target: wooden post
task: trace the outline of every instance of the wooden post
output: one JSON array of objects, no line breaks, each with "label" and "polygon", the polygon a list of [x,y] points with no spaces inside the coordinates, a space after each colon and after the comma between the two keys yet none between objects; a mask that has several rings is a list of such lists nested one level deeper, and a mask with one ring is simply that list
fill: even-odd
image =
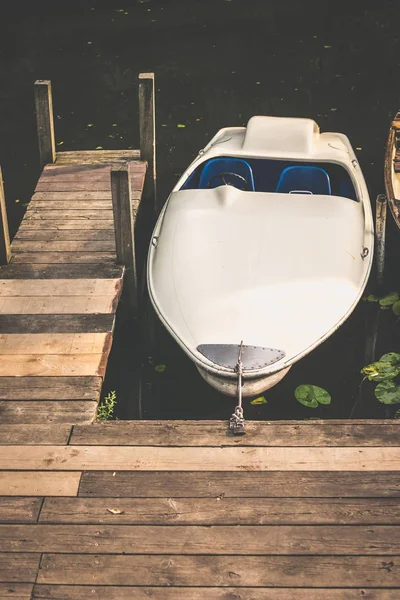
[{"label": "wooden post", "polygon": [[10,240],[5,200],[4,190],[1,167],[0,168],[0,264],[4,265],[9,263],[11,258]]},{"label": "wooden post", "polygon": [[130,175],[129,164],[113,166],[111,170],[111,186],[117,259],[118,263],[124,265],[126,269],[125,276],[125,283],[127,287],[130,308],[134,311],[137,311],[138,301],[137,278],[135,252],[134,227],[132,205]]},{"label": "wooden post", "polygon": [[51,85],[51,81],[45,80],[37,80],[34,85],[35,97],[35,105],[38,137],[40,160],[41,167],[54,162],[56,157],[53,111]]},{"label": "wooden post", "polygon": [[155,119],[155,90],[154,73],[141,73],[139,76],[139,118],[140,140],[140,148],[141,160],[147,161],[148,165],[145,186],[143,194],[145,201],[152,201],[157,214],[158,211],[156,189],[156,142]]},{"label": "wooden post", "polygon": [[387,198],[385,194],[378,194],[376,201],[376,257],[377,279],[377,284],[379,288],[383,285],[384,275],[385,253],[385,235],[386,227],[387,205]]}]

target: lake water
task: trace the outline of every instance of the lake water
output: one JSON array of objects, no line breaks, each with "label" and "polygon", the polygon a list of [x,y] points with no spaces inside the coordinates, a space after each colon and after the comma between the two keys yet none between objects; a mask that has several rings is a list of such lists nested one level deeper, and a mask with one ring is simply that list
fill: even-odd
[{"label": "lake water", "polygon": [[[0,8],[0,69],[2,85],[0,89],[0,161],[3,171],[11,230],[15,234],[39,173],[32,83],[37,79],[52,79],[57,143],[59,150],[138,147],[137,104],[137,73],[151,70],[156,76],[157,140],[159,199],[165,199],[181,172],[218,129],[225,126],[244,125],[253,114],[314,118],[323,130],[347,133],[356,151],[373,200],[383,189],[383,156],[389,121],[400,106],[400,52],[398,24],[398,0],[337,0],[334,4],[313,0],[129,0],[118,5],[111,1],[89,0],[76,3],[61,3],[39,0],[21,9],[19,3]],[[104,390],[116,389],[118,400],[118,413],[121,419],[138,415],[138,362],[143,362],[141,415],[148,418],[227,418],[234,403],[211,390],[167,335],[160,339],[150,361],[138,347],[139,326],[126,327],[121,310]],[[365,303],[338,332],[313,353],[294,366],[282,383],[266,393],[267,404],[256,406],[246,405],[246,417],[260,419],[321,417],[342,418],[350,415],[361,378],[359,370],[365,362]],[[328,389],[332,396],[332,404],[316,412],[301,406],[295,401],[293,391],[300,383],[313,383]],[[390,311],[380,312],[377,354],[399,349],[399,326]],[[400,290],[398,264],[400,238],[389,221],[386,290]],[[353,416],[371,418],[391,414],[372,397],[372,384],[366,382]],[[158,363],[167,365],[163,374],[153,370]]]}]

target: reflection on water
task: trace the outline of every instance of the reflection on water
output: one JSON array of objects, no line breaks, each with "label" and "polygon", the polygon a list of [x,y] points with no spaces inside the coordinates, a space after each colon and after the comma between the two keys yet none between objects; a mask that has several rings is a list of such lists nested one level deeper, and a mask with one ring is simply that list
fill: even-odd
[{"label": "reflection on water", "polygon": [[[357,151],[372,197],[383,189],[383,155],[388,123],[398,108],[400,93],[397,0],[339,0],[329,4],[314,0],[131,0],[117,7],[107,0],[85,0],[79,3],[61,3],[39,0],[21,9],[17,2],[2,10],[1,20],[8,25],[0,40],[0,71],[3,83],[0,92],[0,160],[3,170],[12,234],[16,231],[39,173],[32,84],[35,79],[50,78],[53,85],[56,134],[60,150],[138,147],[136,74],[143,70],[156,72],[157,100],[158,170],[160,198],[165,198],[180,173],[220,127],[245,124],[253,114],[312,117],[326,130],[346,132]],[[247,418],[300,418],[312,414],[293,400],[293,390],[300,382],[320,384],[332,393],[333,403],[318,416],[346,417],[356,396],[365,352],[365,305],[361,306],[344,326],[321,347],[292,368],[281,384],[267,393],[268,404],[247,409]],[[143,414],[149,418],[166,417],[221,418],[230,415],[232,402],[211,391],[167,335],[162,337],[152,361],[167,363],[167,369],[159,375],[149,363],[143,369]],[[131,375],[137,351],[138,328],[120,324],[105,386],[117,390],[121,417],[135,415],[137,386]],[[376,354],[399,348],[398,327],[389,311],[381,313]],[[399,240],[391,223],[388,234],[388,256],[387,289],[400,289],[396,265]],[[363,401],[356,406],[355,416],[383,416],[383,409],[371,396],[367,383]]]}]

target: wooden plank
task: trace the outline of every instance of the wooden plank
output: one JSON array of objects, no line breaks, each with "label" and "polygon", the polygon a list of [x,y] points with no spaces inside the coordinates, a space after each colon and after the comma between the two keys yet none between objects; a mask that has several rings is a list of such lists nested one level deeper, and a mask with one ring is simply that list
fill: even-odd
[{"label": "wooden plank", "polygon": [[[56,179],[52,181],[40,179],[35,189],[35,192],[64,192],[85,191],[95,192],[96,191],[106,191],[110,189],[110,181],[108,180],[93,181],[90,179],[85,180],[63,181]],[[122,164],[117,166],[123,166]]]},{"label": "wooden plank", "polygon": [[157,213],[156,174],[156,137],[155,114],[155,88],[154,73],[139,73],[139,121],[140,149],[141,159],[147,161],[148,166],[145,189],[143,195],[145,201],[151,201]]},{"label": "wooden plank", "polygon": [[0,583],[11,583],[15,582],[32,583],[36,581],[36,578],[39,567],[40,558],[40,554],[34,554],[0,554]]},{"label": "wooden plank", "polygon": [[250,586],[261,587],[309,586],[311,581],[314,587],[400,587],[399,556],[336,556],[332,557],[276,556],[247,556],[242,558],[223,556],[158,556],[138,555],[134,556],[45,554],[42,560],[37,582],[42,583],[105,585],[206,586],[212,582],[214,587],[235,585],[237,588]]},{"label": "wooden plank", "polygon": [[[107,178],[109,181],[111,164],[67,164],[61,165],[59,163],[48,165],[42,170],[41,179],[50,179],[55,177],[59,180],[64,180],[68,178],[76,179],[89,177],[94,178]],[[141,175],[146,173],[146,162],[137,160],[131,156],[127,156],[126,161],[131,162],[132,168],[132,174],[136,176]],[[138,156],[138,151],[134,151],[134,156]]]},{"label": "wooden plank", "polygon": [[111,181],[116,250],[117,262],[125,266],[125,285],[128,292],[128,302],[131,310],[136,311],[138,307],[138,287],[135,246],[134,227],[134,221],[132,211],[132,207],[131,192],[129,178],[129,165],[117,167],[113,167],[111,174]]},{"label": "wooden plank", "polygon": [[[81,241],[42,241],[20,240],[14,240],[12,246],[13,251],[17,254],[23,252],[41,252],[45,253],[50,252],[68,253],[87,252],[91,253],[98,252],[100,253],[111,252],[115,255],[115,241],[90,241],[85,240]],[[44,254],[44,258],[46,258],[46,254]]]},{"label": "wooden plank", "polygon": [[19,253],[15,255],[13,260],[15,264],[49,263],[57,264],[68,263],[76,264],[95,263],[115,263],[115,252],[91,252],[70,252],[66,253],[60,252],[29,252]]},{"label": "wooden plank", "polygon": [[22,523],[29,524],[36,523],[38,518],[43,499],[39,497],[14,497],[0,496],[0,523]]},{"label": "wooden plank", "polygon": [[[114,313],[119,298],[107,296],[84,296],[64,296],[44,297],[38,296],[26,297],[22,296],[8,297],[0,297],[0,313],[7,315],[7,319],[0,321],[0,331],[3,333],[19,333],[19,331],[14,331],[15,327],[12,322],[7,320],[9,315],[21,315],[22,319],[15,318],[15,322],[20,322],[24,319],[27,324],[31,315],[52,315],[57,321],[58,315],[65,315],[65,320],[76,321],[79,317],[70,316],[73,315],[90,316],[96,323],[97,319],[102,320],[98,315],[101,314]],[[36,331],[40,333],[48,331],[52,331],[50,321],[46,326],[46,319],[44,319],[45,327],[43,331],[39,326],[39,321],[34,326]],[[84,322],[90,322],[85,317]],[[88,331],[83,328],[82,332]],[[106,319],[108,324],[109,319]]]},{"label": "wooden plank", "polygon": [[77,334],[65,333],[63,334],[0,334],[0,356],[9,355],[37,355],[42,354],[55,355],[59,354],[63,355],[67,354],[71,355],[76,354],[80,355],[85,354],[99,354],[103,352],[108,352],[112,340],[110,338],[111,334],[107,333],[85,333]]},{"label": "wooden plank", "polygon": [[59,425],[56,429],[52,426],[40,424],[38,425],[25,425],[22,427],[19,425],[8,425],[0,424],[0,445],[11,444],[13,445],[18,444],[30,445],[35,444],[67,444],[71,430],[71,425]]},{"label": "wooden plank", "polygon": [[[90,332],[94,333],[111,332],[114,326],[115,315],[111,313],[114,305],[101,297],[94,298],[90,301],[82,299],[81,313],[85,310],[87,314],[71,314],[74,309],[78,310],[79,305],[71,308],[65,297],[62,303],[54,302],[54,308],[58,313],[52,314],[50,301],[34,303],[32,298],[28,299],[31,314],[9,314],[0,315],[0,332],[9,334],[28,333],[85,333]],[[15,305],[14,310],[18,309],[23,313],[23,307]],[[99,314],[90,314],[98,308]]]},{"label": "wooden plank", "polygon": [[246,421],[247,436],[238,437],[232,436],[228,430],[226,422],[208,421],[206,427],[202,422],[174,421],[138,421],[134,422],[121,422],[97,423],[87,427],[76,427],[70,443],[80,445],[88,444],[130,446],[214,446],[218,442],[225,446],[297,446],[319,447],[330,446],[399,446],[400,422],[392,421],[382,426],[368,423],[354,425],[344,421],[340,427],[326,423],[281,424],[276,422]]},{"label": "wooden plank", "polygon": [[[38,183],[32,201],[39,200],[36,195],[45,194],[47,195],[41,200],[46,201],[53,195],[53,200],[80,200],[88,194],[87,200],[103,200],[110,199],[110,174],[99,177],[88,174],[84,177],[67,176],[63,176],[48,178],[41,177]],[[143,187],[144,173],[137,174],[133,172],[130,177],[130,180],[135,199],[140,199]],[[119,163],[113,166],[123,166]],[[62,195],[69,197],[62,199]],[[79,194],[77,198],[75,194]],[[130,162],[129,164],[135,164]]]},{"label": "wooden plank", "polygon": [[53,110],[51,80],[36,80],[34,86],[35,106],[37,129],[39,147],[40,165],[43,166],[48,163],[54,163],[56,156],[55,144],[54,123]]},{"label": "wooden plank", "polygon": [[22,378],[8,377],[0,377],[0,400],[50,400],[54,399],[63,400],[93,400],[98,398],[101,390],[102,382],[101,377],[67,377],[26,377]]},{"label": "wooden plank", "polygon": [[54,424],[67,423],[89,423],[94,420],[97,408],[97,402],[83,401],[83,402],[71,400],[69,401],[15,401],[11,402],[7,401],[0,401],[0,421],[4,424],[43,424],[50,423]]},{"label": "wooden plank", "polygon": [[26,240],[53,241],[114,241],[114,230],[95,230],[91,229],[87,230],[56,230],[20,228],[15,236],[13,241]]},{"label": "wooden plank", "polygon": [[[272,499],[262,498],[190,498],[146,498],[145,502],[140,498],[80,498],[69,498],[45,499],[40,518],[41,523],[110,524],[142,525],[148,524],[205,525],[263,525],[274,524],[278,525],[335,524],[349,525],[364,524],[400,524],[400,500],[396,498],[350,498],[307,498],[303,499],[289,498]],[[115,515],[112,510],[117,511]]]},{"label": "wooden plank", "polygon": [[65,473],[57,472],[41,472],[37,471],[31,472],[21,472],[5,471],[0,473],[0,495],[5,496],[76,496],[78,490],[81,474],[78,472]]},{"label": "wooden plank", "polygon": [[5,199],[4,190],[3,180],[1,166],[0,168],[0,265],[6,265],[10,262],[11,256],[10,238],[8,224],[7,212]]},{"label": "wooden plank", "polygon": [[87,600],[89,591],[95,600],[146,600],[150,599],[155,600],[295,600],[395,600],[398,590],[393,589],[375,589],[353,588],[330,589],[296,588],[239,588],[227,587],[223,588],[201,587],[159,587],[103,586],[80,586],[34,585],[33,599],[50,600]]},{"label": "wooden plank", "polygon": [[24,219],[21,224],[19,231],[34,230],[52,230],[56,231],[61,230],[82,230],[87,231],[91,229],[94,230],[109,230],[113,231],[113,220],[111,219],[92,220],[71,218],[55,218],[51,219]]},{"label": "wooden plank", "polygon": [[27,216],[29,216],[29,211],[34,210],[38,211],[43,209],[46,210],[93,210],[108,210],[112,209],[112,204],[110,200],[72,200],[60,201],[38,200],[31,200],[27,212]]},{"label": "wooden plank", "polygon": [[[178,448],[95,446],[37,446],[30,448],[28,455],[24,446],[7,446],[0,457],[0,468],[23,469],[48,469],[48,457],[52,457],[52,464],[55,460],[61,470],[70,470],[155,471],[232,471],[237,472],[256,471],[400,471],[400,447],[320,448],[317,453],[313,448],[265,448],[233,447],[196,448],[190,447]],[[42,355],[37,357],[3,357],[0,366],[0,373],[11,375],[13,371],[22,375],[43,374],[63,375],[67,370],[73,375],[94,375],[101,371],[97,355],[55,356]]]},{"label": "wooden plank", "polygon": [[13,376],[17,377],[38,376],[66,376],[70,375],[75,376],[104,376],[105,367],[102,353],[96,354],[28,354],[2,355],[0,363],[0,376]]},{"label": "wooden plank", "polygon": [[119,294],[122,286],[122,279],[75,279],[72,284],[69,279],[59,279],[55,281],[37,280],[20,280],[16,279],[0,280],[0,297],[10,297],[22,296],[26,297],[57,296],[81,296],[85,295],[90,296],[105,296]]},{"label": "wooden plank", "polygon": [[57,152],[56,157],[56,166],[68,164],[89,164],[104,163],[125,162],[129,160],[140,160],[140,150],[90,150],[88,151],[71,151]]},{"label": "wooden plank", "polygon": [[0,583],[0,598],[4,599],[11,598],[15,600],[31,600],[32,595],[33,591],[33,584],[25,583]]},{"label": "wooden plank", "polygon": [[190,497],[232,498],[264,497],[268,498],[279,497],[342,497],[346,498],[357,497],[400,497],[400,480],[397,472],[289,472],[242,472],[239,478],[236,473],[222,472],[174,472],[172,477],[170,472],[95,472],[85,471],[82,475],[79,496],[102,497],[135,497],[139,498],[158,497],[171,497],[175,498]]},{"label": "wooden plank", "polygon": [[[62,192],[63,191],[45,191],[35,192],[32,197],[32,202],[41,201],[46,201],[49,205],[55,203],[73,201],[111,201],[111,190],[110,186],[107,190],[85,191],[75,191],[71,190]],[[137,194],[138,198],[139,194]]]},{"label": "wooden plank", "polygon": [[393,526],[361,526],[357,525],[345,526],[307,526],[288,526],[284,525],[272,526],[253,526],[241,525],[239,531],[237,526],[188,526],[182,525],[174,527],[161,525],[98,525],[6,524],[0,526],[0,552],[86,553],[93,554],[202,555],[275,556],[300,555],[339,556],[399,555],[400,542],[399,527]]},{"label": "wooden plank", "polygon": [[35,209],[33,208],[27,212],[24,218],[24,221],[33,220],[61,220],[66,219],[85,220],[92,220],[96,222],[104,220],[112,220],[113,216],[112,210],[100,210],[102,211],[82,208],[73,210],[65,209],[67,210],[55,209]]},{"label": "wooden plank", "polygon": [[86,279],[90,278],[99,279],[113,279],[122,278],[124,270],[122,266],[114,264],[78,265],[51,265],[47,264],[35,265],[17,265],[12,264],[5,266],[0,266],[0,279]]}]

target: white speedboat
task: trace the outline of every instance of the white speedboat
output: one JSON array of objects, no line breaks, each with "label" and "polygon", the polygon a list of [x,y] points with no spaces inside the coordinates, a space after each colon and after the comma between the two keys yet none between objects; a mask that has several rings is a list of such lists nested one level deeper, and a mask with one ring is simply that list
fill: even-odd
[{"label": "white speedboat", "polygon": [[219,131],[184,173],[168,198],[154,230],[148,258],[148,287],[151,300],[158,317],[210,385],[228,395],[254,396],[277,384],[294,364],[328,338],[349,316],[361,297],[370,272],[373,255],[373,222],[368,192],[360,167],[347,137],[337,133],[320,133],[318,125],[309,119],[254,116],[245,127],[225,128]]}]

